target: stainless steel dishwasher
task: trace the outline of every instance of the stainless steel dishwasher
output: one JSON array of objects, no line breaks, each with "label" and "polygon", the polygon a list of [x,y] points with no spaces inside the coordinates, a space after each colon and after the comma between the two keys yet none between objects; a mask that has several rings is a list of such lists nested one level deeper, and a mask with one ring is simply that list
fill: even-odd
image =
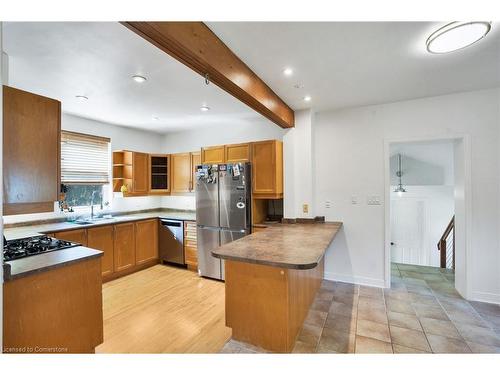
[{"label": "stainless steel dishwasher", "polygon": [[166,219],[160,219],[159,226],[159,253],[160,261],[184,265],[185,263],[183,240],[184,240],[183,221]]}]

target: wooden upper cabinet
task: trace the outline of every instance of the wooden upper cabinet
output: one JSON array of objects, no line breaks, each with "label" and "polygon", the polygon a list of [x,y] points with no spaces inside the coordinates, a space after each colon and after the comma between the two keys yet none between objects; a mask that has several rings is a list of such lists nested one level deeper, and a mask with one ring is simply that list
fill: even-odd
[{"label": "wooden upper cabinet", "polygon": [[158,258],[158,220],[156,219],[149,220],[139,221],[135,223],[136,259],[136,264],[138,265],[150,261],[154,260]]},{"label": "wooden upper cabinet", "polygon": [[3,215],[42,212],[50,212],[54,210],[54,202],[58,200],[60,185],[60,139],[61,105],[59,101],[3,85]]},{"label": "wooden upper cabinet", "polygon": [[101,261],[102,277],[110,275],[114,272],[114,230],[112,225],[104,225],[106,226],[101,226],[87,229],[87,246],[104,252]]},{"label": "wooden upper cabinet", "polygon": [[203,147],[201,151],[201,160],[202,164],[215,164],[224,163],[225,161],[225,149],[224,145],[220,145],[222,146]]},{"label": "wooden upper cabinet", "polygon": [[172,186],[171,193],[185,193],[191,191],[191,157],[190,153],[181,153],[177,154],[171,154],[172,172]]},{"label": "wooden upper cabinet", "polygon": [[191,176],[190,191],[193,192],[195,191],[196,182],[195,175],[196,171],[196,167],[201,164],[201,152],[192,152],[191,155]]},{"label": "wooden upper cabinet", "polygon": [[58,232],[54,233],[54,237],[58,239],[74,242],[78,243],[84,246],[88,246],[87,243],[87,230],[85,229],[78,229],[74,230],[70,230],[61,232]]},{"label": "wooden upper cabinet", "polygon": [[137,152],[133,152],[133,161],[132,166],[133,178],[132,187],[133,193],[140,194],[147,194],[148,190],[149,172],[149,158],[148,154],[144,153]]},{"label": "wooden upper cabinet", "polygon": [[239,144],[225,145],[225,162],[228,163],[242,162],[246,162],[250,161],[250,156],[251,148],[249,143],[245,143],[243,144]]},{"label": "wooden upper cabinet", "polygon": [[252,174],[253,178],[252,183],[252,190],[254,197],[261,198],[283,198],[283,147],[281,141],[273,140],[252,143]]},{"label": "wooden upper cabinet", "polygon": [[149,169],[150,173],[149,178],[149,194],[166,194],[170,192],[170,178],[171,170],[170,155],[164,154],[149,154]]},{"label": "wooden upper cabinet", "polygon": [[136,264],[135,239],[135,223],[133,222],[128,223],[118,224],[114,225],[114,272],[125,270],[132,267]]}]

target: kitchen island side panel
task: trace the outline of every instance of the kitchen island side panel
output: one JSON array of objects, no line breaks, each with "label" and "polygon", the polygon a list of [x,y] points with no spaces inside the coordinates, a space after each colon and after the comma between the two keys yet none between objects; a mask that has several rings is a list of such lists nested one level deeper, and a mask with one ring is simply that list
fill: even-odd
[{"label": "kitchen island side panel", "polygon": [[315,268],[306,270],[289,269],[236,261],[226,260],[225,264],[226,280],[226,325],[232,328],[232,338],[236,340],[249,343],[271,351],[284,353],[292,351],[297,336],[321,283],[323,275],[323,259]]}]

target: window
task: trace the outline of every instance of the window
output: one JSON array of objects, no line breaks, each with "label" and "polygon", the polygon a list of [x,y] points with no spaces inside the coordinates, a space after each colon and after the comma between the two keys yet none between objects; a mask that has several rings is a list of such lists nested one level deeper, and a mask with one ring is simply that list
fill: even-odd
[{"label": "window", "polygon": [[106,138],[66,131],[62,131],[61,136],[61,182],[64,186],[63,190],[66,194],[65,202],[71,207],[90,205],[92,201],[95,204],[102,204],[104,187],[110,183],[110,140]]}]

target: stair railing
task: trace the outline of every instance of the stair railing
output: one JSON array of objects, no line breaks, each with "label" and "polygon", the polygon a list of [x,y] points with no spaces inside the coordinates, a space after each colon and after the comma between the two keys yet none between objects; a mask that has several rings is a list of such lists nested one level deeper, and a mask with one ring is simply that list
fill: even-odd
[{"label": "stair railing", "polygon": [[455,269],[455,235],[454,222],[455,216],[453,216],[450,222],[443,233],[437,245],[438,249],[440,252],[440,267],[442,268]]}]

